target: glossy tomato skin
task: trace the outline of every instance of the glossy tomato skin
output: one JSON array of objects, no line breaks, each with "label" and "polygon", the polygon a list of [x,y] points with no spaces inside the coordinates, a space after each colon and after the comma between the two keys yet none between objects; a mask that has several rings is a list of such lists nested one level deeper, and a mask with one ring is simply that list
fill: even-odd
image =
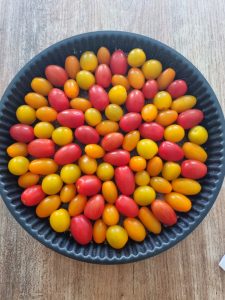
[{"label": "glossy tomato skin", "polygon": [[146,81],[142,89],[143,94],[146,99],[153,99],[154,97],[157,93],[159,91],[157,81],[155,80],[149,80],[147,81]]},{"label": "glossy tomato skin", "polygon": [[125,54],[122,50],[116,50],[112,55],[110,61],[110,68],[112,72],[112,74],[116,74],[125,75],[127,71],[128,66],[127,59],[126,55]]},{"label": "glossy tomato skin", "polygon": [[204,177],[207,173],[207,166],[203,163],[199,161],[193,160],[186,160],[182,162],[181,167],[181,172],[182,176],[187,178],[194,179],[199,179]]},{"label": "glossy tomato skin", "polygon": [[24,143],[28,143],[32,141],[34,138],[34,134],[33,127],[29,125],[21,124],[16,124],[12,126],[11,125],[10,132],[10,136],[15,140],[18,142]]},{"label": "glossy tomato skin", "polygon": [[132,131],[136,129],[140,126],[142,119],[141,115],[139,113],[132,112],[125,114],[120,120],[119,125],[122,130],[126,132],[128,132]]},{"label": "glossy tomato skin", "polygon": [[102,87],[104,88],[108,88],[110,86],[112,78],[112,74],[110,68],[105,64],[100,64],[97,68],[95,72],[96,83]]},{"label": "glossy tomato skin", "polygon": [[102,195],[100,194],[99,194],[92,196],[87,202],[84,211],[84,215],[91,220],[95,220],[99,219],[102,215],[104,210],[104,199]]},{"label": "glossy tomato skin", "polygon": [[165,201],[156,199],[158,200],[153,201],[152,205],[151,203],[151,208],[154,215],[159,221],[166,225],[171,226],[177,223],[177,218],[176,214],[171,206],[168,205]]},{"label": "glossy tomato skin", "polygon": [[82,153],[82,151],[79,145],[72,143],[71,143],[60,148],[55,154],[54,158],[55,162],[59,165],[63,165],[72,163],[79,159]]},{"label": "glossy tomato skin", "polygon": [[70,105],[69,106],[69,101],[67,97],[63,91],[57,88],[53,88],[49,93],[48,95],[48,99],[51,106],[53,108],[58,112],[60,112],[64,110],[69,109]]},{"label": "glossy tomato skin", "polygon": [[151,140],[155,141],[159,141],[163,138],[164,132],[164,127],[159,124],[155,122],[152,122],[148,123],[142,123],[139,128],[140,133],[143,138],[151,139]]},{"label": "glossy tomato skin", "polygon": [[82,195],[88,196],[92,196],[98,193],[101,189],[101,181],[94,175],[84,175],[77,180],[76,184],[77,192]]},{"label": "glossy tomato skin", "polygon": [[177,161],[182,160],[184,156],[184,152],[180,146],[172,142],[166,141],[163,141],[159,147],[159,156],[163,159],[169,161]]},{"label": "glossy tomato skin", "polygon": [[177,123],[185,129],[189,129],[197,125],[203,120],[204,116],[203,112],[201,110],[195,109],[190,109],[185,111],[181,113],[180,113],[177,119]]},{"label": "glossy tomato skin", "polygon": [[80,142],[84,144],[98,144],[100,138],[98,132],[93,127],[84,125],[77,128],[76,128],[75,132],[75,136],[78,140]]},{"label": "glossy tomato skin", "polygon": [[128,151],[124,150],[113,150],[115,151],[108,152],[108,153],[104,155],[104,161],[111,164],[111,165],[119,167],[120,166],[124,166],[128,164],[130,160],[130,153]]},{"label": "glossy tomato skin", "polygon": [[134,112],[138,113],[141,112],[142,109],[144,105],[145,100],[144,97],[143,92],[142,92],[139,90],[132,90],[128,95],[126,102],[126,107],[129,113],[130,112]]},{"label": "glossy tomato skin", "polygon": [[79,216],[76,216],[71,219],[70,230],[73,237],[79,244],[84,245],[88,244],[92,239],[92,225],[91,223],[86,216],[82,215],[77,215]]},{"label": "glossy tomato skin", "polygon": [[100,111],[103,111],[109,103],[109,98],[107,93],[103,87],[99,85],[93,85],[89,90],[89,99],[93,107]]},{"label": "glossy tomato skin", "polygon": [[168,87],[167,90],[170,94],[172,97],[173,98],[177,98],[182,96],[186,94],[188,88],[186,82],[183,80],[177,80],[173,81]]},{"label": "glossy tomato skin", "polygon": [[133,199],[129,197],[124,195],[120,195],[117,199],[115,203],[116,207],[119,212],[127,217],[135,217],[137,216],[139,211],[138,206],[134,201]]},{"label": "glossy tomato skin", "polygon": [[50,157],[54,155],[55,151],[55,145],[53,141],[49,139],[35,139],[28,144],[28,153],[32,156],[39,158],[41,158]]},{"label": "glossy tomato skin", "polygon": [[113,132],[115,133],[110,133],[103,137],[102,142],[101,140],[101,145],[105,151],[112,151],[117,149],[122,145],[124,138],[122,134],[117,132]]},{"label": "glossy tomato skin", "polygon": [[124,167],[117,167],[115,170],[115,179],[117,186],[121,193],[122,194],[127,196],[131,195],[134,191],[135,187],[135,178],[133,173],[131,169],[127,166],[122,166]]},{"label": "glossy tomato skin", "polygon": [[24,205],[29,206],[34,206],[38,204],[45,198],[45,194],[42,189],[41,185],[35,185],[30,187],[29,187],[25,189],[21,195],[21,200]]},{"label": "glossy tomato skin", "polygon": [[84,114],[82,111],[75,109],[66,109],[68,110],[61,111],[57,116],[57,121],[58,121],[60,125],[71,128],[76,128],[84,124]]},{"label": "glossy tomato skin", "polygon": [[68,78],[68,76],[64,68],[61,67],[57,65],[48,65],[45,70],[45,75],[49,82],[55,86],[60,87],[62,87]]}]

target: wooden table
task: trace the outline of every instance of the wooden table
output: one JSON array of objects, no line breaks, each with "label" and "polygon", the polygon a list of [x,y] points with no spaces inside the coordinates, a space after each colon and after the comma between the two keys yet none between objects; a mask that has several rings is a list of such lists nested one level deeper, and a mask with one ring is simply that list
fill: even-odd
[{"label": "wooden table", "polygon": [[[37,299],[74,299],[78,300],[105,299],[135,299],[168,300],[179,299],[220,300],[225,299],[225,272],[218,267],[218,263],[225,252],[225,190],[223,186],[215,205],[200,226],[186,239],[170,250],[156,257],[137,263],[109,266],[88,264],[75,261],[64,257],[46,248],[26,233],[11,216],[4,204],[0,201],[0,300]],[[225,5],[224,0],[152,0],[94,1],[78,0],[70,1],[0,0],[0,65],[1,75],[0,88],[1,94],[18,70],[35,55],[45,48],[59,40],[83,32],[106,29],[130,31],[140,33],[162,41],[180,52],[189,59],[200,69],[214,89],[224,110],[225,108],[224,93],[225,71],[225,21],[224,17]]]}]

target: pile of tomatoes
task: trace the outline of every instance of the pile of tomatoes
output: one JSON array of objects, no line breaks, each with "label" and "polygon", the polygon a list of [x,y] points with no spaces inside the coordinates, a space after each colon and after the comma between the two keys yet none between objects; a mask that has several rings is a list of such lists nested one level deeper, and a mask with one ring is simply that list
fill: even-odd
[{"label": "pile of tomatoes", "polygon": [[21,202],[27,206],[36,206],[36,213],[39,218],[49,218],[51,227],[57,232],[70,231],[75,240],[84,246],[92,241],[99,244],[107,241],[114,248],[119,249],[125,246],[129,238],[140,243],[146,238],[146,230],[158,235],[162,229],[161,224],[172,227],[177,221],[176,212],[187,212],[192,208],[192,203],[188,196],[198,194],[201,190],[201,184],[196,180],[205,176],[207,172],[206,162],[207,154],[202,146],[208,139],[207,130],[200,124],[204,117],[202,111],[194,108],[197,100],[193,95],[186,95],[188,88],[186,82],[180,78],[175,80],[176,72],[171,68],[163,69],[161,62],[155,59],[147,59],[144,51],[138,48],[131,50],[127,55],[121,50],[116,50],[111,55],[107,48],[101,46],[96,55],[90,51],[84,52],[79,59],[75,56],[68,56],[65,61],[65,67],[54,65],[48,65],[45,70],[46,78],[36,77],[31,81],[32,92],[25,95],[25,104],[17,107],[16,116],[19,122],[10,128],[10,136],[16,141],[6,149],[11,158],[7,166],[11,173],[18,176],[18,185],[25,190],[21,194]]}]

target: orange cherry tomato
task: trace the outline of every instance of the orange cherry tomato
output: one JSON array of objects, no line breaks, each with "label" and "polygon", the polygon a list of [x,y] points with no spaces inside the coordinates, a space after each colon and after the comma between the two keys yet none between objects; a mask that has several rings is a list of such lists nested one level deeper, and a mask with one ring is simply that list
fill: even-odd
[{"label": "orange cherry tomato", "polygon": [[58,209],[61,203],[60,198],[58,195],[52,195],[45,198],[40,202],[36,208],[36,213],[39,218],[45,218],[50,216],[54,211]]},{"label": "orange cherry tomato", "polygon": [[148,172],[150,176],[158,176],[162,170],[163,166],[163,162],[161,158],[157,156],[154,157],[148,161],[147,168],[147,172]]},{"label": "orange cherry tomato", "polygon": [[72,199],[69,203],[68,210],[70,216],[76,216],[81,214],[84,210],[85,206],[87,202],[87,197],[83,195],[78,194],[77,196]]},{"label": "orange cherry tomato", "polygon": [[95,222],[93,228],[93,238],[95,243],[100,244],[104,242],[106,238],[106,233],[107,227],[104,222],[100,219],[96,221]]}]

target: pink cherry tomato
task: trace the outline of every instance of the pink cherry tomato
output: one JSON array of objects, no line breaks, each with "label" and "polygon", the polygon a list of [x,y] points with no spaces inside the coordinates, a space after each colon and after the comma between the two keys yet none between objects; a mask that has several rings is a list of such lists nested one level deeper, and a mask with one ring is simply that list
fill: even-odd
[{"label": "pink cherry tomato", "polygon": [[158,90],[158,85],[156,80],[150,80],[146,81],[142,89],[143,94],[146,99],[153,99],[154,97],[157,93],[159,89]]},{"label": "pink cherry tomato", "polygon": [[171,206],[164,201],[162,200],[158,200],[153,201],[151,205],[152,212],[159,221],[166,225],[171,226],[177,223],[177,218],[176,214]]},{"label": "pink cherry tomato", "polygon": [[113,74],[117,74],[124,75],[127,73],[128,64],[127,62],[127,58],[125,54],[122,50],[116,50],[112,55],[110,61],[110,67]]},{"label": "pink cherry tomato", "polygon": [[120,119],[119,125],[122,130],[126,132],[129,132],[134,130],[138,128],[140,125],[142,121],[142,118],[140,114],[138,113],[131,112],[126,114]]},{"label": "pink cherry tomato", "polygon": [[124,195],[120,195],[117,199],[115,203],[115,205],[117,209],[119,212],[127,217],[135,217],[137,216],[139,211],[138,206],[134,201],[133,199]]},{"label": "pink cherry tomato", "polygon": [[49,139],[35,139],[28,144],[28,153],[32,156],[39,158],[41,158],[50,157],[54,155],[55,151],[55,145],[53,141]]},{"label": "pink cherry tomato", "polygon": [[148,123],[142,123],[139,128],[140,133],[143,138],[151,139],[151,140],[155,141],[159,141],[163,138],[164,134],[164,127],[159,124],[155,122],[152,122]]},{"label": "pink cherry tomato", "polygon": [[121,194],[129,196],[130,195],[134,192],[135,186],[135,180],[134,175],[131,169],[127,166],[122,166],[124,167],[117,167],[115,170],[115,179],[117,186],[121,193]]},{"label": "pink cherry tomato", "polygon": [[126,107],[129,113],[130,112],[141,112],[142,109],[144,105],[145,101],[143,93],[139,90],[132,90],[128,95],[126,102]]},{"label": "pink cherry tomato", "polygon": [[55,86],[60,87],[62,87],[68,78],[68,76],[64,68],[61,67],[56,65],[48,65],[45,70],[45,73],[46,77],[50,83],[51,83]]},{"label": "pink cherry tomato", "polygon": [[66,109],[68,110],[61,111],[57,116],[57,121],[61,124],[59,125],[65,126],[71,128],[76,128],[84,124],[84,114],[82,111],[75,109]]},{"label": "pink cherry tomato", "polygon": [[181,147],[178,145],[172,142],[166,141],[164,141],[160,144],[158,152],[160,157],[165,160],[168,161],[178,161],[183,159],[184,155],[184,153]]},{"label": "pink cherry tomato", "polygon": [[109,163],[114,166],[124,166],[128,164],[130,160],[130,154],[129,152],[125,150],[122,150],[118,149],[120,150],[116,150],[106,153],[108,154],[105,154],[103,159],[104,159],[105,162]]},{"label": "pink cherry tomato", "polygon": [[104,88],[103,88],[99,85],[93,85],[89,90],[89,99],[92,104],[93,107],[100,111],[103,111],[109,103],[109,98],[107,93]]},{"label": "pink cherry tomato", "polygon": [[26,188],[21,195],[21,200],[24,205],[29,206],[34,206],[38,204],[45,198],[45,194],[42,189],[41,185],[33,185],[33,186]]},{"label": "pink cherry tomato", "polygon": [[123,141],[124,138],[122,134],[117,132],[113,132],[115,133],[110,133],[103,137],[102,142],[101,140],[101,145],[104,149],[106,151],[112,151],[117,149],[122,145]]},{"label": "pink cherry tomato", "polygon": [[203,163],[199,161],[193,160],[186,160],[182,162],[181,167],[181,172],[182,176],[187,178],[194,179],[199,179],[203,177],[207,174],[207,166]]},{"label": "pink cherry tomato", "polygon": [[28,125],[22,124],[16,124],[12,126],[11,125],[10,132],[10,136],[15,140],[18,142],[27,143],[31,142],[34,138],[34,134],[33,127]]},{"label": "pink cherry tomato", "polygon": [[69,101],[67,97],[63,91],[57,88],[53,88],[49,93],[48,95],[48,99],[51,106],[52,107],[58,112],[60,112],[69,108],[70,106]]},{"label": "pink cherry tomato", "polygon": [[202,111],[197,109],[189,109],[191,110],[187,110],[179,114],[179,115],[177,119],[177,123],[185,129],[189,129],[197,125],[203,120],[204,116]]},{"label": "pink cherry tomato", "polygon": [[72,163],[79,159],[82,154],[82,151],[79,145],[71,143],[60,148],[55,154],[54,158],[55,162],[59,165],[63,165]]},{"label": "pink cherry tomato", "polygon": [[182,96],[186,94],[188,88],[186,82],[183,80],[177,80],[173,81],[168,87],[167,90],[170,94],[172,97],[173,98],[177,98]]},{"label": "pink cherry tomato", "polygon": [[108,88],[110,86],[112,77],[111,71],[107,64],[100,64],[97,68],[95,72],[96,83],[100,86],[104,88]]},{"label": "pink cherry tomato", "polygon": [[76,184],[77,192],[80,194],[87,196],[92,196],[98,193],[101,189],[101,181],[94,175],[84,175],[77,180]]},{"label": "pink cherry tomato", "polygon": [[86,204],[84,211],[84,215],[88,218],[92,220],[96,220],[100,218],[101,217],[104,210],[104,199],[102,195],[100,194],[98,194],[91,197]]},{"label": "pink cherry tomato", "polygon": [[88,244],[92,239],[92,225],[91,223],[86,216],[82,215],[77,215],[79,216],[76,216],[71,219],[70,230],[73,237],[79,244],[84,245]]},{"label": "pink cherry tomato", "polygon": [[75,136],[78,140],[80,142],[84,144],[98,144],[100,138],[98,132],[93,127],[85,125],[76,128],[75,132]]}]

